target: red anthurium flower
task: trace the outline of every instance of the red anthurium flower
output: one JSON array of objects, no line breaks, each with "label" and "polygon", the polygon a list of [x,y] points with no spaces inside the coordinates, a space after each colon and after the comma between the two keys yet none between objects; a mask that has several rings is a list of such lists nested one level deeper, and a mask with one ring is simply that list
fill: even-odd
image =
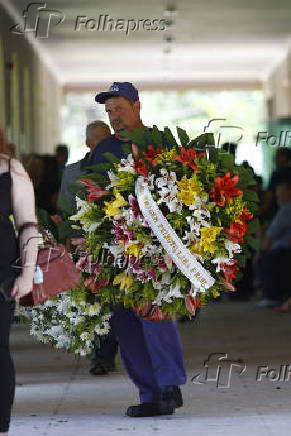
[{"label": "red anthurium flower", "polygon": [[162,311],[158,306],[153,306],[153,307],[149,315],[143,318],[146,320],[157,321],[171,320],[171,318],[169,315],[165,315]]},{"label": "red anthurium flower", "polygon": [[152,302],[145,302],[143,307],[142,308],[134,307],[132,309],[138,316],[142,317],[146,320],[159,321],[167,320],[171,320],[171,319],[170,315],[165,315],[158,306],[154,306],[153,307]]},{"label": "red anthurium flower", "polygon": [[231,176],[230,172],[227,172],[224,177],[216,177],[214,180],[216,185],[211,189],[210,193],[210,197],[217,205],[221,206],[225,206],[225,199],[229,203],[233,196],[241,195],[243,193],[240,189],[235,186],[239,183],[239,178],[238,174],[232,177]]},{"label": "red anthurium flower", "polygon": [[252,219],[253,218],[253,214],[250,213],[247,208],[244,208],[242,212],[238,217],[238,218],[241,222],[245,222]]},{"label": "red anthurium flower", "polygon": [[98,290],[107,286],[109,282],[109,279],[105,278],[101,279],[93,275],[92,275],[86,279],[84,283],[86,287],[88,287],[91,291],[92,293],[96,293]]},{"label": "red anthurium flower", "polygon": [[139,316],[143,317],[149,314],[152,308],[152,302],[148,301],[150,302],[145,302],[143,306],[140,308],[136,306],[131,309]]},{"label": "red anthurium flower", "polygon": [[96,276],[95,278],[93,275],[89,277],[85,280],[84,285],[87,287],[93,292],[95,288],[95,280]]},{"label": "red anthurium flower", "polygon": [[146,177],[148,176],[148,169],[145,163],[142,159],[139,159],[138,161],[134,163],[134,168],[141,176]]},{"label": "red anthurium flower", "polygon": [[247,229],[247,224],[244,222],[241,223],[237,222],[232,222],[230,226],[230,229],[225,230],[225,233],[230,240],[234,243],[242,243],[244,235],[247,233],[248,227]]},{"label": "red anthurium flower", "polygon": [[102,288],[104,288],[108,286],[110,280],[107,278],[102,278],[104,279],[99,278],[98,280],[97,278],[95,285],[95,289],[98,290]]},{"label": "red anthurium flower", "polygon": [[231,265],[227,264],[223,264],[221,265],[221,269],[223,273],[224,277],[222,279],[221,277],[221,281],[226,287],[227,285],[227,289],[231,290],[235,290],[234,285],[233,287],[232,281],[236,276],[236,274],[239,269],[237,265],[237,259],[233,261],[233,262]]},{"label": "red anthurium flower", "polygon": [[85,185],[86,190],[89,195],[88,196],[88,200],[89,202],[93,202],[102,197],[105,195],[108,195],[108,191],[104,190],[91,180],[89,179],[83,178],[78,180]]},{"label": "red anthurium flower", "polygon": [[162,149],[160,148],[158,148],[154,149],[152,145],[148,145],[148,153],[143,152],[143,154],[146,160],[150,162],[151,165],[156,166],[157,164],[157,157],[162,153]]},{"label": "red anthurium flower", "polygon": [[192,168],[194,172],[198,172],[198,167],[196,163],[195,164],[195,159],[198,159],[205,155],[204,151],[200,153],[196,151],[198,150],[192,149],[188,149],[188,150],[183,147],[181,147],[181,151],[180,155],[176,154],[173,158],[178,161],[183,163],[188,166]]},{"label": "red anthurium flower", "polygon": [[230,291],[234,291],[232,292],[236,291],[236,289],[233,285],[233,284],[227,282],[225,279],[221,278],[220,280],[221,282],[224,286],[224,287]]},{"label": "red anthurium flower", "polygon": [[232,222],[229,229],[225,230],[225,233],[232,242],[237,243],[242,243],[244,235],[247,233],[248,229],[246,222],[252,219],[253,215],[249,213],[248,209],[244,208],[242,213],[238,216],[238,221]]},{"label": "red anthurium flower", "polygon": [[201,302],[200,301],[197,297],[193,297],[189,295],[185,297],[185,304],[187,309],[192,316],[194,316],[196,311],[196,308],[201,306]]}]

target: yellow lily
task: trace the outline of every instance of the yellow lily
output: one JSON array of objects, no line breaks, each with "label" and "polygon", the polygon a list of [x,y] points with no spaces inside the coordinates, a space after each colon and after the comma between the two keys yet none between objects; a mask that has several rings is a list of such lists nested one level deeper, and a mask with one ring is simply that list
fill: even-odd
[{"label": "yellow lily", "polygon": [[104,210],[107,217],[115,216],[120,214],[120,208],[127,205],[128,203],[120,193],[115,189],[114,190],[115,199],[113,201],[109,202],[104,202],[105,206],[105,208]]},{"label": "yellow lily", "polygon": [[133,285],[134,281],[133,277],[132,275],[128,275],[124,272],[119,274],[114,278],[113,284],[116,285],[120,284],[120,289],[125,291],[127,290]]},{"label": "yellow lily", "polygon": [[141,251],[141,248],[139,244],[137,243],[128,243],[126,247],[125,252],[130,255],[134,255],[138,259]]},{"label": "yellow lily", "polygon": [[187,179],[184,175],[181,180],[176,182],[179,188],[180,194],[180,196],[182,201],[185,205],[189,206],[195,203],[195,196],[200,197],[201,195],[202,190],[202,186],[201,182],[198,181],[196,175],[194,175],[189,179]]}]

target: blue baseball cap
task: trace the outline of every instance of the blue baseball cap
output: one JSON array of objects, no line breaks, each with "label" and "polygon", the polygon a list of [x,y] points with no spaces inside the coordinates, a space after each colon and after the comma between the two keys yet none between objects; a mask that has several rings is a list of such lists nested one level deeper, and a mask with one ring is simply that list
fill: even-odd
[{"label": "blue baseball cap", "polygon": [[124,97],[133,101],[138,101],[139,99],[138,91],[131,82],[112,82],[114,83],[110,86],[108,91],[102,92],[96,95],[95,100],[98,103],[104,104],[105,102],[109,97],[118,96]]}]

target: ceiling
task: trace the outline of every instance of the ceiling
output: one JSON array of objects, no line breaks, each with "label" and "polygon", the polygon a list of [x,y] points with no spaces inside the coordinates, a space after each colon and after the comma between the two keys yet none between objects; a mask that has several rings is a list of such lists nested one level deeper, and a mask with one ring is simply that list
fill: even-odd
[{"label": "ceiling", "polygon": [[[33,33],[27,33],[51,65],[61,82],[68,88],[90,88],[117,80],[129,80],[146,87],[167,86],[235,86],[258,87],[278,62],[283,59],[289,47],[291,30],[291,0],[285,0],[191,0],[178,0],[168,3],[162,0],[83,0],[47,0],[47,8],[60,11],[64,16],[64,21],[57,25],[52,21],[48,38],[34,38]],[[81,15],[97,21],[100,14],[109,16],[114,19],[161,19],[167,16],[173,21],[173,25],[168,27],[166,31],[133,31],[126,35],[125,31],[108,31],[89,30],[82,27],[80,31],[74,30],[77,17]],[[21,0],[7,0],[4,4],[19,22],[23,22],[22,14],[29,2]],[[177,12],[165,14],[167,6],[173,5]]]}]

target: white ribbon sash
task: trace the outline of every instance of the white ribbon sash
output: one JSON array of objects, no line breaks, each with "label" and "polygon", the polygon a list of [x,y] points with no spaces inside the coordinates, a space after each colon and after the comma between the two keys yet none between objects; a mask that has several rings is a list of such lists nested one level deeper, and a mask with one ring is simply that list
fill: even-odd
[{"label": "white ribbon sash", "polygon": [[153,198],[147,185],[142,177],[137,179],[135,189],[138,203],[144,217],[149,224],[153,232],[158,239],[164,249],[170,256],[179,269],[191,282],[197,288],[202,292],[213,285],[215,280],[205,268],[204,269],[183,243],[167,220],[162,213]]}]

